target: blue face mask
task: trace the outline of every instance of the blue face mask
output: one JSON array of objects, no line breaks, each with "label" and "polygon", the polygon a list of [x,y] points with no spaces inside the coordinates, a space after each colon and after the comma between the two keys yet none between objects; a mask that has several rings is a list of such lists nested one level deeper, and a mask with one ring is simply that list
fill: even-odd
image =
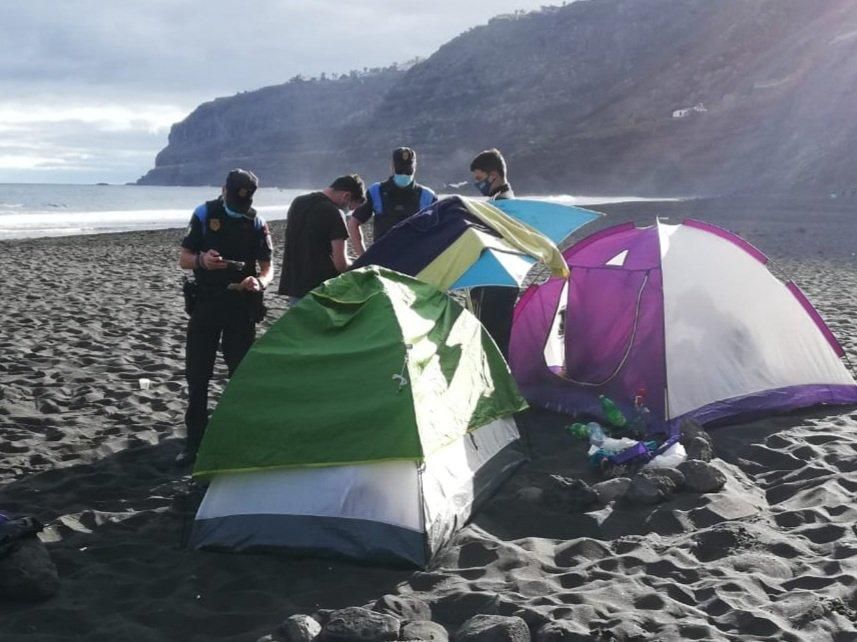
[{"label": "blue face mask", "polygon": [[394,174],[393,179],[396,186],[400,188],[405,188],[409,186],[413,183],[414,179],[414,175],[400,174]]},{"label": "blue face mask", "polygon": [[480,181],[474,182],[474,186],[479,190],[479,192],[485,196],[490,196],[492,189],[491,184],[491,180],[487,177]]}]

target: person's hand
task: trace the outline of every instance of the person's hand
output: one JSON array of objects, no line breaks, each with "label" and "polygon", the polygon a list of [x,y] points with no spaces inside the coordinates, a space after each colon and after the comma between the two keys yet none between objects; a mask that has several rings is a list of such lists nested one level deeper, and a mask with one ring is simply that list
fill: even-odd
[{"label": "person's hand", "polygon": [[212,249],[200,254],[200,263],[205,270],[213,270],[226,269],[228,266],[217,250]]},{"label": "person's hand", "polygon": [[250,292],[258,292],[262,290],[261,281],[256,277],[252,276],[248,276],[240,282],[241,289]]}]

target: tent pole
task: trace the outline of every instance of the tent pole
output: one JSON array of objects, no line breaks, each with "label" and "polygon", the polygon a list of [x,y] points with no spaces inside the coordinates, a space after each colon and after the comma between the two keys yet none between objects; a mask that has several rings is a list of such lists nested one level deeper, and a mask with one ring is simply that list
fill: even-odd
[{"label": "tent pole", "polygon": [[665,272],[663,268],[661,242],[661,224],[658,216],[656,218],[655,225],[657,230],[658,250],[659,259],[657,268],[660,274],[661,298],[662,333],[663,349],[664,397],[664,424],[666,425],[671,420],[671,416],[669,404],[669,380],[667,352],[668,346],[666,332],[666,307],[665,303],[666,297],[665,276]]}]

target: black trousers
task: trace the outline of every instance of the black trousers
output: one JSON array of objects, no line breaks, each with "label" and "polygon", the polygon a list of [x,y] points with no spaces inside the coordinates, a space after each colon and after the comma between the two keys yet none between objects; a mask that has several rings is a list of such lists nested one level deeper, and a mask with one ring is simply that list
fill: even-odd
[{"label": "black trousers", "polygon": [[209,298],[203,297],[198,301],[187,325],[186,358],[186,377],[188,385],[188,405],[185,415],[185,422],[187,430],[187,450],[195,453],[201,443],[208,421],[208,392],[219,345],[220,345],[230,378],[255,340],[255,329],[254,310],[247,297],[242,293],[226,292]]},{"label": "black trousers", "polygon": [[494,286],[472,287],[471,297],[476,315],[494,340],[504,357],[508,360],[508,351],[511,333],[513,313],[519,293],[518,289],[513,287]]}]

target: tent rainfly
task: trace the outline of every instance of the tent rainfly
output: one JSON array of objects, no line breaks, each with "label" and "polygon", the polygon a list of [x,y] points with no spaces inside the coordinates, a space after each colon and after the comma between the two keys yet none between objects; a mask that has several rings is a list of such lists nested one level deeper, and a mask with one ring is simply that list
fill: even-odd
[{"label": "tent rainfly", "polygon": [[542,262],[554,276],[567,276],[566,266],[556,244],[582,226],[598,218],[600,214],[579,208],[547,202],[519,199],[485,202],[453,195],[443,199],[399,223],[355,261],[354,266],[378,265],[413,276],[442,290],[454,290],[482,286],[502,286],[518,288],[536,262]]},{"label": "tent rainfly", "polygon": [[510,364],[514,375],[529,403],[556,410],[601,416],[598,395],[605,394],[630,413],[634,398],[643,393],[657,430],[676,425],[682,417],[692,417],[704,423],[744,414],[786,410],[821,404],[857,403],[857,384],[841,360],[845,353],[813,306],[794,283],[780,281],[767,269],[768,258],[740,237],[709,224],[688,219],[679,225],[661,224],[637,229],[632,223],[612,227],[585,238],[563,253],[571,274],[567,279],[553,279],[526,292],[516,308],[510,344]]},{"label": "tent rainfly", "polygon": [[318,287],[279,319],[251,349],[229,383],[211,419],[196,462],[193,476],[212,480],[196,516],[190,544],[238,551],[274,549],[424,566],[448,538],[524,459],[513,414],[527,407],[499,351],[478,320],[442,292],[416,279],[380,267],[353,270]]}]

